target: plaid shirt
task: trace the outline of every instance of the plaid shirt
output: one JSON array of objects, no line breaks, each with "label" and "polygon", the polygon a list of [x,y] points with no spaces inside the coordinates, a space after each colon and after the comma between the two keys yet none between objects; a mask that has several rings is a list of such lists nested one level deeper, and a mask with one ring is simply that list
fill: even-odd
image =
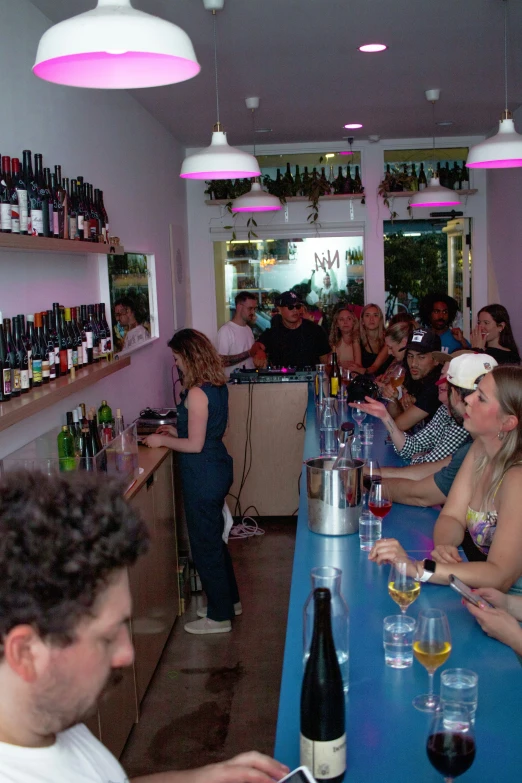
[{"label": "plaid shirt", "polygon": [[469,433],[453,419],[445,405],[440,405],[432,419],[424,428],[414,435],[406,435],[405,443],[400,451],[394,446],[396,453],[403,459],[408,460],[413,464],[418,463],[435,462],[450,456],[462,445],[470,439]]}]

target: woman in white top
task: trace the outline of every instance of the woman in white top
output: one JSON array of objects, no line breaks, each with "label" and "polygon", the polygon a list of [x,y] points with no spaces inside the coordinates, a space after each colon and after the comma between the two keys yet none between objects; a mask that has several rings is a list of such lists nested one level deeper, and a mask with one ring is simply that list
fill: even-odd
[{"label": "woman in white top", "polygon": [[339,366],[347,368],[348,363],[354,363],[360,366],[361,360],[361,351],[359,339],[359,323],[357,318],[353,312],[346,308],[341,308],[334,313],[329,339],[332,350],[337,353],[337,359]]}]

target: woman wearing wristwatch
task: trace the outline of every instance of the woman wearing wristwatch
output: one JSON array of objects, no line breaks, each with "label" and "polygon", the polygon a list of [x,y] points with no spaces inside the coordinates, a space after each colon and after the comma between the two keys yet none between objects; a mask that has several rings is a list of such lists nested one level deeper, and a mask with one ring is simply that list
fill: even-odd
[{"label": "woman wearing wristwatch", "polygon": [[[482,378],[476,390],[466,398],[465,429],[473,436],[474,441],[455,479],[446,503],[435,525],[433,559],[412,564],[412,576],[439,584],[447,584],[452,573],[471,587],[493,587],[505,592],[522,593],[522,367],[504,365],[496,367]],[[406,553],[396,539],[380,539],[371,550],[369,558],[379,564],[392,561]],[[468,561],[463,561],[457,548],[462,545]]]}]

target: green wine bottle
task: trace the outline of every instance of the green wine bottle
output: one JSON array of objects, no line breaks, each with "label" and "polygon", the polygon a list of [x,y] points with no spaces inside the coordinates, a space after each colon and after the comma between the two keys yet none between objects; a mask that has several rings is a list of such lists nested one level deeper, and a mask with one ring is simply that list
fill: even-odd
[{"label": "green wine bottle", "polygon": [[76,467],[75,450],[74,438],[67,425],[63,425],[57,439],[60,471],[65,472],[75,471]]}]

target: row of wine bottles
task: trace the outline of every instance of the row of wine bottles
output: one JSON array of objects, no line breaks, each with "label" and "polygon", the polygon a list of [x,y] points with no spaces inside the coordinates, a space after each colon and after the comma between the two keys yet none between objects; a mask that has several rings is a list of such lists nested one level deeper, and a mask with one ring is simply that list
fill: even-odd
[{"label": "row of wine bottles", "polygon": [[[402,165],[402,170],[397,167],[392,167],[387,163],[384,181],[389,192],[400,192],[406,190],[423,190],[428,184],[424,164],[421,161],[418,174],[414,162],[411,166],[411,172],[407,163]],[[464,160],[461,167],[455,161],[451,169],[449,161],[444,164],[439,162],[433,175],[439,179],[441,186],[456,190],[469,188],[469,173]]]},{"label": "row of wine bottles", "polygon": [[58,303],[53,303],[53,309],[32,314],[15,316],[11,319],[0,317],[0,402],[5,402],[28,392],[32,388],[47,384],[59,377],[74,372],[75,368],[112,358],[111,331],[106,319],[104,303],[65,308]]},{"label": "row of wine bottles", "polygon": [[[57,442],[60,471],[67,472],[79,469],[93,472],[95,456],[116,437],[124,431],[124,424],[120,409],[116,410],[116,416],[113,420],[112,411],[104,399],[97,413],[93,406],[87,414],[85,404],[81,403],[78,407],[67,413],[67,424],[63,425],[57,438]],[[99,466],[102,470],[106,469],[105,461],[101,458]]]},{"label": "row of wine bottles", "polygon": [[34,172],[31,150],[24,150],[22,166],[19,159],[1,155],[2,167],[0,181],[0,230],[5,233],[39,236],[96,242],[109,242],[109,219],[103,202],[103,191],[95,189],[80,176],[72,179],[62,178],[61,165],[54,166],[54,173],[48,168],[44,168],[42,154],[34,154]]}]

